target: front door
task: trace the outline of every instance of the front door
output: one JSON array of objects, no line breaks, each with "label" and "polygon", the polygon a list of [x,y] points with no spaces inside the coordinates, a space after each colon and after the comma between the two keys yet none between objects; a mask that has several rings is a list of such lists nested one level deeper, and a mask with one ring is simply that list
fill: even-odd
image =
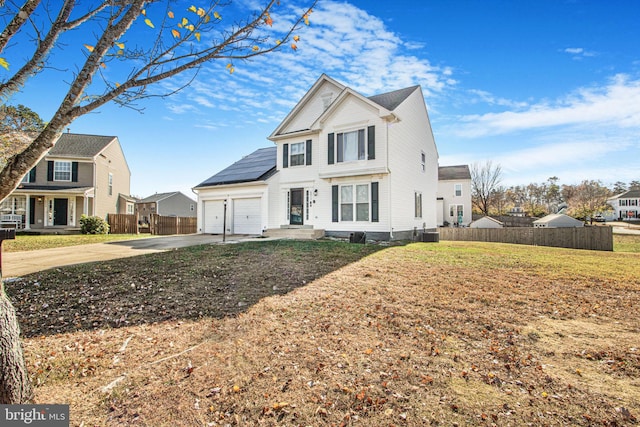
[{"label": "front door", "polygon": [[290,225],[303,225],[303,214],[304,202],[303,189],[290,189]]},{"label": "front door", "polygon": [[55,198],[54,201],[53,224],[54,226],[59,225],[67,225],[68,217],[68,199],[64,198]]}]

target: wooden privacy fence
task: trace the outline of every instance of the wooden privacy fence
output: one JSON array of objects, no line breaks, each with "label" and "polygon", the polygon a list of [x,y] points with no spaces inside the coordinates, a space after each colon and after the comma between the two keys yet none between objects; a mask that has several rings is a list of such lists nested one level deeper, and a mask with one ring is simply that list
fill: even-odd
[{"label": "wooden privacy fence", "polygon": [[446,227],[438,229],[440,240],[467,241],[495,242],[568,248],[607,251],[613,251],[613,234],[612,227],[606,226],[596,226],[592,227],[560,228],[545,228],[521,227],[490,229],[468,228],[450,228]]},{"label": "wooden privacy fence", "polygon": [[109,233],[114,234],[138,234],[138,216],[134,214],[108,214]]},{"label": "wooden privacy fence", "polygon": [[[197,217],[183,217],[163,216],[153,213],[150,217],[150,223],[148,228],[150,233],[156,235],[192,234],[197,232]],[[138,222],[138,216],[134,214],[108,214],[108,221],[110,228],[110,233],[115,234],[137,234],[141,231]]]},{"label": "wooden privacy fence", "polygon": [[151,234],[158,235],[187,234],[192,234],[197,232],[197,217],[177,217],[163,216],[156,214],[150,214],[150,224],[149,226]]}]

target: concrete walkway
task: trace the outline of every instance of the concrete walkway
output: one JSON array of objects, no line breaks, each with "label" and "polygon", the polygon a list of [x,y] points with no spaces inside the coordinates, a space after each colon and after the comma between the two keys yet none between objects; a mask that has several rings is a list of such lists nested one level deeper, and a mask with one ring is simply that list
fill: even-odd
[{"label": "concrete walkway", "polygon": [[[217,244],[222,243],[222,235],[193,234],[191,235],[166,236],[123,241],[54,248],[34,251],[2,253],[2,274],[3,278],[19,277],[24,275],[57,267],[92,262],[109,260],[165,251],[177,248],[206,244]],[[255,240],[255,236],[234,235],[226,237],[226,243],[235,243],[240,241]]]}]

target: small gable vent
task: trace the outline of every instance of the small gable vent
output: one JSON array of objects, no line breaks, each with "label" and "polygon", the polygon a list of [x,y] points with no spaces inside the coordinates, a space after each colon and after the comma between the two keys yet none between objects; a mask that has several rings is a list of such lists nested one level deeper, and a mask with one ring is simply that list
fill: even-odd
[{"label": "small gable vent", "polygon": [[333,93],[331,92],[329,92],[322,95],[321,96],[323,104],[323,109],[327,109],[333,100]]}]

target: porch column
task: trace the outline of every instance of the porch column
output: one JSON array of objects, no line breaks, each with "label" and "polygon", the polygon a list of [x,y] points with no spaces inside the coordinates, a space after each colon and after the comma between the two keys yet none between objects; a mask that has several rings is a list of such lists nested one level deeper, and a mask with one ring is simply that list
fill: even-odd
[{"label": "porch column", "polygon": [[25,217],[24,230],[30,230],[30,219],[31,213],[30,209],[31,205],[30,200],[30,194],[26,194],[25,196],[26,198]]}]

